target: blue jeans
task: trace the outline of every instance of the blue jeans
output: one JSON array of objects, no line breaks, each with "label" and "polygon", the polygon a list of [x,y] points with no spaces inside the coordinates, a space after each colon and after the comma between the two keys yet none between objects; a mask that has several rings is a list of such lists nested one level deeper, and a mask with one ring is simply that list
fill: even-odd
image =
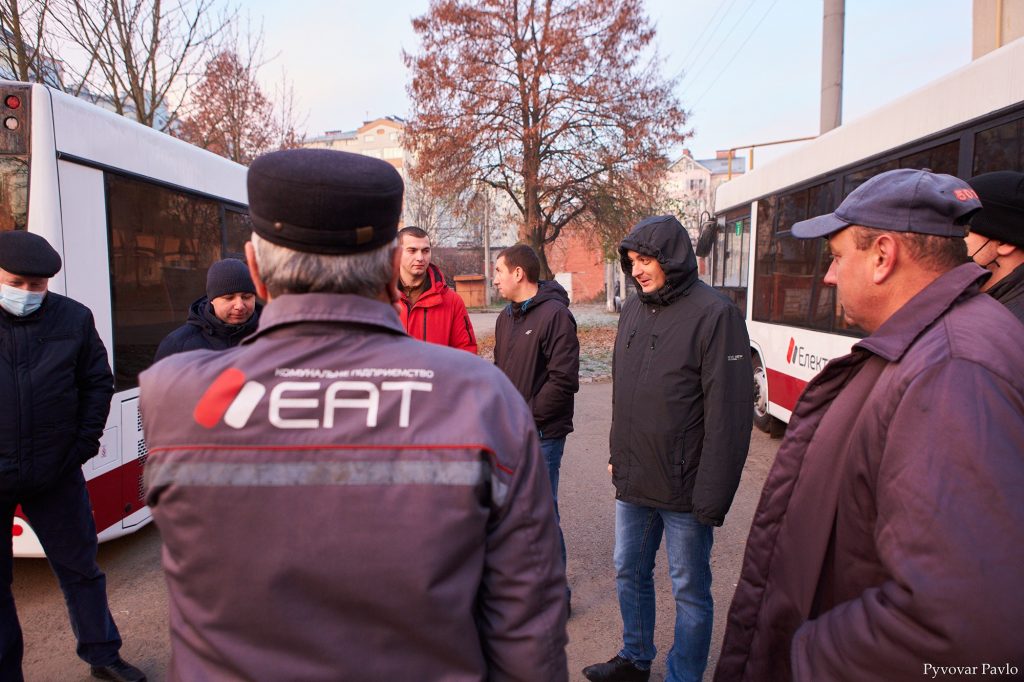
[{"label": "blue jeans", "polygon": [[561,554],[564,566],[566,562],[566,549],[560,525],[560,518],[558,508],[558,488],[561,462],[566,438],[564,436],[560,438],[542,438],[540,442],[541,452],[548,470],[555,509],[556,519],[559,524],[559,533],[561,548]]},{"label": "blue jeans", "polygon": [[664,533],[676,610],[673,645],[668,655],[666,681],[671,682],[695,682],[701,680],[706,667],[712,632],[713,612],[711,585],[710,557],[713,540],[713,529],[698,522],[692,514],[665,510],[616,501],[616,540],[614,558],[617,575],[616,582],[623,624],[623,647],[619,655],[632,661],[640,668],[648,669],[656,654],[654,642],[655,606],[653,575],[656,555]]},{"label": "blue jeans", "polygon": [[[78,642],[76,651],[79,657],[91,665],[108,665],[117,660],[121,639],[108,607],[104,573],[96,566],[97,538],[90,502],[82,472],[76,467],[43,491],[27,494],[0,491],[0,523],[10,528],[16,505],[20,503],[25,514],[39,538],[63,592],[73,632]],[[0,543],[0,680],[22,680],[23,640],[11,588],[13,575],[11,539]]]}]

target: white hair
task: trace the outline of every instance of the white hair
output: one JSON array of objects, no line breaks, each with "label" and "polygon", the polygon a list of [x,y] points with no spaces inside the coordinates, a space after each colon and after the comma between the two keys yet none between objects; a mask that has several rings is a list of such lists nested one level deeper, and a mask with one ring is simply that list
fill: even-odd
[{"label": "white hair", "polygon": [[331,255],[301,252],[263,240],[254,232],[251,238],[260,277],[273,297],[284,294],[321,293],[354,294],[376,299],[385,290],[393,275],[392,258],[396,244],[395,240],[368,252],[351,254]]}]

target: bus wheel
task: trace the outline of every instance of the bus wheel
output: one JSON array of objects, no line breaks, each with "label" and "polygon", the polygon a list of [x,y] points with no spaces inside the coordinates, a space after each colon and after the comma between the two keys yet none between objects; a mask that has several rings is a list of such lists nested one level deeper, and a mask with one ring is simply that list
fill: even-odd
[{"label": "bus wheel", "polygon": [[753,423],[760,430],[766,433],[771,433],[773,417],[768,413],[768,386],[766,372],[760,357],[757,353],[752,353],[753,379]]}]

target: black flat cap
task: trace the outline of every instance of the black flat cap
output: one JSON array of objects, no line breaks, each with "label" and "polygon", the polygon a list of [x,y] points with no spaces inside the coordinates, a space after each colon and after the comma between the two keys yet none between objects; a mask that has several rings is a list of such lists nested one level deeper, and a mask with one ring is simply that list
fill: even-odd
[{"label": "black flat cap", "polygon": [[61,268],[61,258],[44,237],[24,231],[16,230],[0,232],[0,268],[10,273],[27,277],[53,277]]},{"label": "black flat cap", "polygon": [[387,244],[395,238],[402,209],[403,181],[396,169],[384,160],[351,153],[320,149],[294,149],[268,153],[254,160],[248,171],[247,182],[250,213],[255,233],[268,241],[297,251],[327,254],[343,254],[365,252]]},{"label": "black flat cap", "polygon": [[970,221],[971,231],[988,238],[1012,244],[1019,247],[1024,247],[1024,173],[1009,171],[997,171],[978,175],[967,181],[978,195],[982,203],[982,208]]}]

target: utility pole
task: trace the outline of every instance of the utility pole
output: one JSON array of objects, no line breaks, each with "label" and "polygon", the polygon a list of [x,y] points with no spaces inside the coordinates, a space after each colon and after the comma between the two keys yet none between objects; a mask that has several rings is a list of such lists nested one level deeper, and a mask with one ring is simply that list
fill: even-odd
[{"label": "utility pole", "polygon": [[485,306],[489,307],[491,305],[492,281],[490,269],[491,265],[490,250],[490,232],[489,227],[490,197],[487,189],[485,189],[484,198],[483,242],[484,256],[483,270],[484,280]]},{"label": "utility pole", "polygon": [[822,56],[822,76],[820,114],[820,133],[822,134],[842,125],[842,100],[845,0],[824,0]]}]

